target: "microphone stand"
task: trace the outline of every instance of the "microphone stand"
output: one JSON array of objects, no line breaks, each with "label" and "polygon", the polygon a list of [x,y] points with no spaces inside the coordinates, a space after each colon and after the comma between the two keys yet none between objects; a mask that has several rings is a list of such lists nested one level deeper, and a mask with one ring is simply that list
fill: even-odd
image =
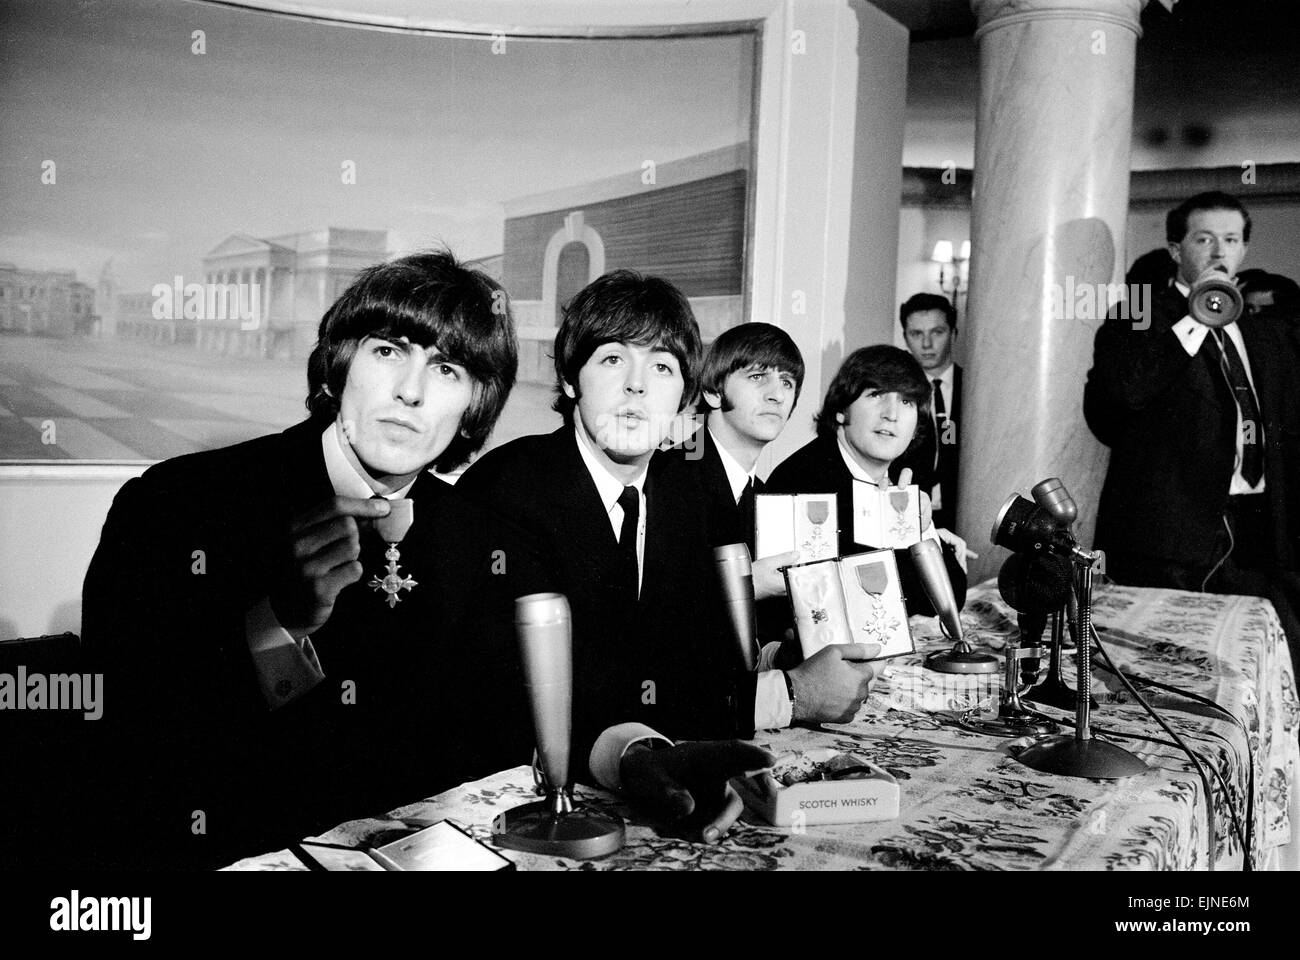
[{"label": "microphone stand", "polygon": [[499,813],[492,823],[492,840],[501,847],[550,856],[583,859],[603,856],[619,850],[626,843],[623,821],[598,810],[575,803],[569,778],[572,696],[572,647],[570,610],[566,596],[551,593],[529,595],[516,599],[516,625],[537,742],[533,768],[537,791],[546,797]]},{"label": "microphone stand", "polygon": [[1094,739],[1090,730],[1092,664],[1090,654],[1093,575],[1104,566],[1104,553],[1078,550],[1070,556],[1076,568],[1074,580],[1078,599],[1077,630],[1079,641],[1077,663],[1076,721],[1074,733],[1045,737],[1018,755],[1019,762],[1037,771],[1091,779],[1117,779],[1149,772],[1150,767],[1136,755],[1118,745]]},{"label": "microphone stand", "polygon": [[1045,715],[1025,707],[1021,701],[1019,674],[1019,662],[1022,657],[1041,655],[1041,647],[1012,647],[1009,642],[1005,654],[1005,667],[998,716],[990,718],[975,717],[972,711],[961,718],[960,725],[975,732],[1004,737],[1039,736],[1053,733],[1059,728],[1057,723]]},{"label": "microphone stand", "polygon": [[[1076,710],[1078,693],[1064,681],[1061,670],[1065,623],[1067,622],[1069,606],[1052,612],[1052,633],[1049,660],[1049,670],[1044,680],[1029,690],[1022,698],[1027,701],[1068,710]],[[1090,696],[1090,706],[1095,709],[1099,704]]]}]

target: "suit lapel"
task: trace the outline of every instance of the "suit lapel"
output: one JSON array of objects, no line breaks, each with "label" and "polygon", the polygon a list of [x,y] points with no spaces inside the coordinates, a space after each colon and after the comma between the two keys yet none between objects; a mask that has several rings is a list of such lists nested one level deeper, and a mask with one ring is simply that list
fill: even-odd
[{"label": "suit lapel", "polygon": [[731,491],[730,482],[716,445],[706,425],[700,429],[704,435],[703,445],[703,467],[706,492],[712,501],[722,504],[730,504],[734,510],[735,501]]},{"label": "suit lapel", "polygon": [[960,439],[962,397],[963,387],[963,369],[958,365],[954,364],[954,373],[950,416],[957,428],[956,436]]},{"label": "suit lapel", "polygon": [[572,427],[563,427],[551,434],[549,463],[538,466],[550,474],[551,479],[539,485],[549,499],[549,516],[555,543],[562,546],[584,579],[614,582],[609,579],[618,562],[618,541],[594,481],[577,447],[578,440]]},{"label": "suit lapel", "polygon": [[1257,402],[1266,425],[1277,407],[1272,401],[1277,384],[1273,382],[1274,367],[1265,359],[1273,355],[1280,355],[1281,345],[1271,341],[1267,330],[1261,322],[1238,322],[1239,331],[1246,346],[1246,360],[1250,366],[1250,375],[1254,385]]},{"label": "suit lapel", "polygon": [[674,579],[674,570],[681,569],[688,560],[676,554],[681,543],[679,525],[690,520],[682,511],[687,506],[676,463],[666,454],[658,451],[652,459],[646,480],[647,518],[641,597],[641,604],[672,601],[670,584]]}]

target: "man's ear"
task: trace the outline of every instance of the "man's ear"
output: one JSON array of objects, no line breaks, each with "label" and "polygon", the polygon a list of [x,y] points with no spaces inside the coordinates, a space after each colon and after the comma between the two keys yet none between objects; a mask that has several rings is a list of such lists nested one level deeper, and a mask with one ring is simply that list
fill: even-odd
[{"label": "man's ear", "polygon": [[847,422],[843,411],[835,413],[835,422],[840,425],[843,425]]},{"label": "man's ear", "polygon": [[712,410],[717,410],[721,408],[722,404],[722,399],[720,394],[705,389],[702,394],[705,401]]},{"label": "man's ear", "polygon": [[1172,242],[1167,242],[1167,249],[1172,258],[1177,265],[1181,266],[1181,248],[1180,244]]},{"label": "man's ear", "polygon": [[577,399],[577,393],[574,387],[566,381],[561,380],[561,387],[564,393],[569,399]]}]

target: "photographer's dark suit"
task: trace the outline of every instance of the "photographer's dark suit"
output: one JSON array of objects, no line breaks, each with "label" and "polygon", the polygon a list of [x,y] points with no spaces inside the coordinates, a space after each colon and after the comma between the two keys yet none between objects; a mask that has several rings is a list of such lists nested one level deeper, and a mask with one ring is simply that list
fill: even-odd
[{"label": "photographer's dark suit", "polygon": [[1121,584],[1161,587],[1266,596],[1274,603],[1290,642],[1292,659],[1300,671],[1300,578],[1297,574],[1297,538],[1300,534],[1300,394],[1295,377],[1300,360],[1280,327],[1254,319],[1238,321],[1264,430],[1264,494],[1229,496],[1236,458],[1237,408],[1212,330],[1194,356],[1189,356],[1172,327],[1188,313],[1187,300],[1175,286],[1155,294],[1149,329],[1135,329],[1134,321],[1112,316],[1099,328],[1084,397],[1084,414],[1094,434],[1112,450],[1099,508],[1095,547],[1107,551],[1108,573]]},{"label": "photographer's dark suit", "polygon": [[[1111,552],[1209,569],[1218,558],[1236,451],[1237,414],[1232,392],[1220,368],[1219,352],[1212,335],[1206,337],[1195,357],[1189,356],[1171,328],[1187,314],[1187,299],[1174,287],[1155,295],[1149,329],[1134,330],[1134,321],[1113,317],[1105,321],[1096,335],[1094,361],[1084,392],[1084,413],[1093,433],[1112,450],[1100,503],[1095,546]],[[1266,495],[1273,536],[1265,548],[1276,568],[1294,570],[1296,538],[1300,530],[1300,406],[1294,352],[1277,329],[1267,324],[1246,320],[1239,323],[1263,420]],[[1123,571],[1116,566],[1111,572],[1120,579]]]},{"label": "photographer's dark suit", "polygon": [[[424,472],[412,486],[415,522],[401,544],[401,572],[418,582],[392,609],[367,583],[385,570],[384,545],[373,530],[362,530],[362,579],[342,590],[327,623],[311,637],[326,678],[300,698],[270,711],[259,690],[245,630],[245,612],[274,588],[287,563],[289,519],[333,496],[320,443],[325,421],[309,420],[279,434],[158,464],[122,488],[114,502],[84,584],[83,631],[87,649],[106,676],[102,787],[119,806],[118,849],[108,860],[137,865],[210,865],[274,848],[343,819],[374,814],[527,759],[530,740],[503,579],[491,576],[490,519],[462,501],[448,484]],[[204,812],[206,834],[193,833],[195,810]]]}]

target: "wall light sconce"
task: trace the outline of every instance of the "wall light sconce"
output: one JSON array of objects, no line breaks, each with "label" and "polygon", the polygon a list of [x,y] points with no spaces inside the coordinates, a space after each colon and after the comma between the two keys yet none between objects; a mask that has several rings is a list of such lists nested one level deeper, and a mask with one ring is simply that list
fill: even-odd
[{"label": "wall light sconce", "polygon": [[968,286],[971,245],[969,239],[963,241],[954,253],[954,243],[949,240],[936,241],[930,260],[938,265],[938,282],[941,291],[950,298],[955,308],[958,306],[958,294]]}]

